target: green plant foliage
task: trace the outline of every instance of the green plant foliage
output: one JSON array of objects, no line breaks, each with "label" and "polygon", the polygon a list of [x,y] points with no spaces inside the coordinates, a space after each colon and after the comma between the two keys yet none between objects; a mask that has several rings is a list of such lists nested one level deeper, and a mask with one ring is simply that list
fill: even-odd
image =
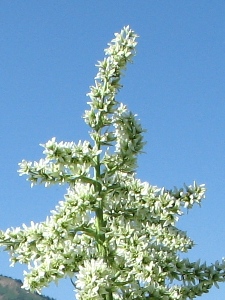
[{"label": "green plant foliage", "polygon": [[90,130],[90,141],[68,142],[57,142],[55,137],[43,145],[45,158],[33,163],[23,160],[20,164],[20,175],[27,175],[32,185],[41,184],[48,186],[54,184],[67,184],[69,187],[63,201],[61,201],[45,222],[30,225],[0,232],[0,244],[10,253],[12,264],[18,262],[27,264],[29,271],[24,273],[24,288],[39,292],[42,288],[67,276],[75,279],[76,299],[82,300],[138,299],[163,300],[193,299],[209,291],[211,287],[225,280],[225,261],[208,266],[200,261],[190,262],[184,255],[194,244],[187,234],[175,226],[184,209],[190,209],[196,204],[200,204],[205,195],[205,186],[194,184],[180,189],[168,190],[142,182],[136,177],[137,157],[142,151],[145,143],[143,136],[144,131],[136,115],[129,111],[126,105],[116,102],[116,95],[121,87],[121,77],[128,63],[132,61],[137,43],[137,35],[128,26],[115,36],[105,51],[106,57],[97,63],[98,71],[94,85],[90,87],[88,107],[84,114],[84,119]]}]

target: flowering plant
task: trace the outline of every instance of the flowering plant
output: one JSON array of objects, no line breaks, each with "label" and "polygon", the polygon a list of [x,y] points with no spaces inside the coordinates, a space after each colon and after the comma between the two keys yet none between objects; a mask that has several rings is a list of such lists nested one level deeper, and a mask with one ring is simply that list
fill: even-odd
[{"label": "flowering plant", "polygon": [[27,175],[32,185],[39,184],[49,185],[66,183],[69,187],[63,201],[61,201],[45,222],[9,229],[0,232],[0,244],[10,253],[12,265],[17,262],[28,264],[28,272],[24,272],[24,289],[40,292],[42,288],[64,277],[75,278],[76,297],[80,300],[143,299],[160,300],[191,299],[208,292],[211,287],[221,281],[225,281],[225,261],[208,266],[199,262],[192,262],[180,255],[193,247],[194,243],[185,233],[175,226],[183,208],[192,208],[194,204],[200,204],[205,194],[205,186],[195,184],[180,189],[168,190],[151,185],[136,178],[137,155],[142,152],[144,144],[143,129],[135,115],[128,110],[126,106],[116,101],[116,95],[121,87],[120,80],[123,72],[135,53],[137,35],[127,26],[117,33],[105,51],[106,57],[97,64],[99,70],[88,95],[90,109],[84,112],[84,120],[91,129],[90,135],[91,141],[80,141],[76,144],[72,142],[57,142],[55,137],[43,145],[45,158],[33,163],[23,160],[20,164],[19,175]]}]

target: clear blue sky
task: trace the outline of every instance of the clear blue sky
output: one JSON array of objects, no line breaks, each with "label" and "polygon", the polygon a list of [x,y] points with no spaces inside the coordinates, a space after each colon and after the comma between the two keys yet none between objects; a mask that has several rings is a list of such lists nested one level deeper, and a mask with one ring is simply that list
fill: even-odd
[{"label": "clear blue sky", "polygon": [[[144,153],[139,160],[138,177],[155,185],[171,188],[196,181],[208,185],[207,197],[201,208],[196,207],[181,219],[180,227],[188,231],[190,237],[194,239],[197,245],[187,256],[194,260],[200,258],[210,263],[225,256],[225,59],[225,2],[208,0],[138,1],[60,1],[56,0],[16,1],[1,0],[0,5],[0,129],[1,153],[0,157],[1,175],[1,195],[0,228],[5,229],[11,226],[19,226],[23,223],[44,221],[49,212],[62,198],[66,188],[62,187],[44,189],[37,186],[32,189],[27,181],[17,175],[18,164],[22,159],[37,160],[42,157],[42,150],[39,145],[56,136],[59,141],[75,141],[88,139],[88,128],[81,118],[88,100],[86,96],[97,70],[94,66],[97,61],[103,59],[103,50],[116,32],[128,24],[140,35],[137,55],[134,60],[134,64],[129,66],[123,81],[124,87],[117,99],[126,104],[133,112],[137,113],[147,131],[145,135],[147,142]],[[74,300],[73,288],[69,281],[63,281],[58,288],[52,286],[43,293],[59,300]],[[5,275],[22,279],[22,267],[9,268],[7,255],[0,252],[0,273]],[[200,299],[209,300],[225,299],[225,284],[221,284],[221,288],[213,290]]]}]

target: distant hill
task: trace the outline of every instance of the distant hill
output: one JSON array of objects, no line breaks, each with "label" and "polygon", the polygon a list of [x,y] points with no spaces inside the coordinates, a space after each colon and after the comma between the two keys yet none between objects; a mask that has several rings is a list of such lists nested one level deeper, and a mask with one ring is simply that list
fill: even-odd
[{"label": "distant hill", "polygon": [[22,284],[22,281],[1,275],[0,276],[0,300],[55,300],[55,299],[48,297],[30,293],[25,290],[21,288]]}]

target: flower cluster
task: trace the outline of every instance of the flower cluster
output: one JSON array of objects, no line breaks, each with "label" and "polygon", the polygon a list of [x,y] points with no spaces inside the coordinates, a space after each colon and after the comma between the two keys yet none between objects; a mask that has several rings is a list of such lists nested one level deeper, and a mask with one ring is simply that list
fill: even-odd
[{"label": "flower cluster", "polygon": [[79,292],[77,295],[77,299],[104,300],[106,295],[108,295],[112,287],[114,274],[112,272],[108,267],[106,262],[102,259],[90,259],[83,262],[83,266],[80,266],[77,276],[76,287]]},{"label": "flower cluster", "polygon": [[115,37],[105,51],[107,57],[98,63],[99,71],[89,94],[90,100],[90,109],[85,111],[84,119],[91,129],[90,136],[92,141],[74,143],[56,142],[55,137],[43,145],[45,158],[33,163],[23,160],[20,164],[19,175],[27,175],[32,185],[39,184],[49,185],[66,183],[68,187],[67,193],[47,218],[45,222],[9,229],[0,232],[0,244],[10,253],[12,265],[18,262],[28,264],[28,271],[24,272],[24,289],[40,292],[42,288],[64,277],[75,277],[76,298],[80,300],[147,299],[162,300],[179,300],[192,299],[208,292],[212,285],[218,286],[219,282],[225,281],[225,261],[217,262],[207,267],[206,263],[191,262],[179,254],[186,252],[194,246],[194,242],[182,231],[177,228],[176,224],[185,209],[191,209],[195,204],[199,205],[205,196],[205,186],[194,184],[180,189],[168,190],[151,185],[136,178],[137,157],[142,151],[144,145],[143,130],[136,116],[129,111],[126,106],[117,102],[115,98],[118,91],[121,87],[120,81],[122,72],[135,53],[137,35],[128,27],[124,27]]},{"label": "flower cluster", "polygon": [[77,146],[74,142],[67,143],[61,142],[57,143],[55,138],[53,138],[45,144],[40,145],[46,149],[42,152],[46,155],[46,159],[42,159],[38,162],[28,162],[24,160],[19,164],[20,168],[19,172],[20,176],[24,175],[28,175],[28,180],[32,182],[32,186],[38,183],[43,183],[47,186],[54,183],[61,184],[67,182],[71,183],[80,178],[84,178],[89,172],[90,168],[96,166],[96,158],[102,151],[95,148],[97,147],[92,147],[90,143],[84,140],[83,144],[80,140]]},{"label": "flower cluster", "polygon": [[87,103],[90,105],[90,110],[85,111],[84,120],[93,130],[90,135],[97,145],[102,146],[115,146],[115,154],[106,151],[103,159],[101,163],[105,168],[108,173],[114,172],[118,170],[126,172],[132,172],[136,167],[136,156],[142,149],[144,144],[142,134],[144,131],[136,118],[123,104],[119,105],[115,98],[118,91],[121,87],[120,82],[122,71],[126,68],[126,64],[131,61],[135,52],[135,48],[137,44],[136,40],[137,36],[129,27],[125,27],[120,34],[115,34],[115,37],[104,52],[108,57],[98,63],[99,71],[95,79],[95,85],[90,87],[91,92],[87,94],[92,101]]}]

